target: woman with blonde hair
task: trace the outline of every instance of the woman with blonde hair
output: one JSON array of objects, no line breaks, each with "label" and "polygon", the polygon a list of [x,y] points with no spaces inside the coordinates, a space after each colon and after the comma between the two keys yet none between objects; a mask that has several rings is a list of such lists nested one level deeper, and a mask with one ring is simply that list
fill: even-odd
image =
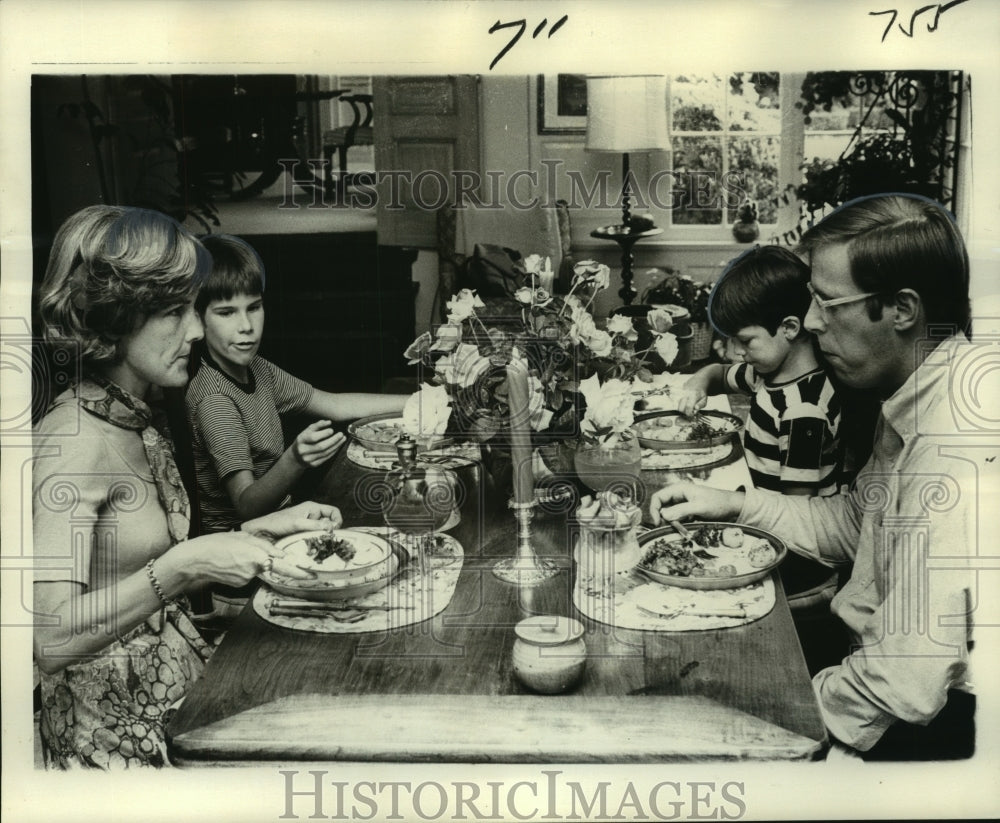
[{"label": "woman with blonde hair", "polygon": [[[202,337],[202,326],[193,305],[198,283],[212,263],[201,243],[171,218],[149,210],[95,206],[72,215],[58,232],[38,299],[45,340],[74,349],[82,366],[80,378],[56,399],[36,429],[33,476],[34,600],[38,622],[34,635],[34,656],[41,675],[41,735],[46,762],[63,768],[78,765],[106,768],[167,764],[164,730],[165,713],[199,675],[211,651],[187,616],[184,593],[209,583],[240,585],[276,564],[269,538],[315,527],[315,517],[340,525],[340,514],[334,507],[308,503],[244,523],[241,530],[187,540],[191,508],[175,462],[170,435],[159,412],[160,389],[186,385],[191,344]],[[302,577],[301,570],[281,567],[282,573]]]}]

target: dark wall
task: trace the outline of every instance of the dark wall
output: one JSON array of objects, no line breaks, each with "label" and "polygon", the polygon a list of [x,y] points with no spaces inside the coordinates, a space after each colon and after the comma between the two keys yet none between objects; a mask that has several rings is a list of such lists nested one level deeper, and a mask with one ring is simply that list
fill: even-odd
[{"label": "dark wall", "polygon": [[411,269],[417,250],[377,245],[375,232],[358,233],[261,235],[243,237],[260,253],[268,276],[265,297],[266,326],[261,354],[320,389],[335,391],[378,391],[387,379],[409,373],[402,353],[415,335],[414,297]]}]

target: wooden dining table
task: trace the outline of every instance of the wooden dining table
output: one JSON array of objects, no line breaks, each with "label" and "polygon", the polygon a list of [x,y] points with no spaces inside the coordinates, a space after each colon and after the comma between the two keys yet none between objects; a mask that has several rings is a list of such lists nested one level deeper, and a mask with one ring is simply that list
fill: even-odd
[{"label": "wooden dining table", "polygon": [[[275,625],[248,608],[237,618],[167,728],[171,757],[181,765],[320,761],[570,763],[630,763],[683,761],[816,759],[826,750],[827,737],[780,580],[775,573],[776,603],[765,617],[734,628],[692,631],[622,629],[588,619],[573,607],[573,546],[579,529],[569,507],[547,506],[537,510],[531,525],[534,552],[556,564],[559,573],[538,585],[514,585],[496,578],[491,567],[517,550],[516,525],[505,496],[478,464],[458,470],[467,490],[459,524],[450,532],[464,547],[463,565],[450,603],[432,619],[404,627],[357,634],[300,631]],[[517,681],[511,660],[517,622],[532,615],[569,615],[583,622],[588,655],[582,682],[571,692],[555,695],[536,694]],[[313,496],[341,508],[346,526],[381,525],[380,517],[357,490],[374,471],[354,465],[342,451],[322,477]],[[645,485],[652,491],[670,477],[663,472],[642,472]],[[747,471],[737,443],[728,472]]]}]

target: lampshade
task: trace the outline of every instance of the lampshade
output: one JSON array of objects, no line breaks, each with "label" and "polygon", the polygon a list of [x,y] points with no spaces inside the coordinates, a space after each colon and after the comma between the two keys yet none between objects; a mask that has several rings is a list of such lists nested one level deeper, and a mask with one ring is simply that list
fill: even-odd
[{"label": "lampshade", "polygon": [[625,152],[648,151],[669,148],[666,117],[666,77],[645,75],[641,76],[607,76],[587,77],[588,104],[586,149],[590,151]]}]

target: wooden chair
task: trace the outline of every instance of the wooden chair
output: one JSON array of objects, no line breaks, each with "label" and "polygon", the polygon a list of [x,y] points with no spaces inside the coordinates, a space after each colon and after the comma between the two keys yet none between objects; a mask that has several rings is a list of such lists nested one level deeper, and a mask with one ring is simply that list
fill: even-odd
[{"label": "wooden chair", "polygon": [[528,210],[519,210],[508,207],[503,210],[478,209],[464,203],[461,208],[449,204],[437,211],[437,249],[439,260],[437,306],[440,318],[446,315],[446,302],[464,285],[463,279],[466,263],[473,253],[476,244],[491,244],[516,250],[524,257],[534,254],[550,257],[555,274],[555,291],[565,293],[571,281],[574,261],[571,252],[571,221],[567,202],[559,199],[553,207],[539,204]]},{"label": "wooden chair", "polygon": [[351,107],[353,114],[353,123],[323,132],[323,155],[327,162],[328,186],[333,186],[333,154],[338,153],[339,180],[350,185],[351,177],[347,171],[347,159],[348,149],[353,146],[364,146],[373,145],[373,96],[369,94],[353,94],[340,97],[340,102],[347,102]]}]

